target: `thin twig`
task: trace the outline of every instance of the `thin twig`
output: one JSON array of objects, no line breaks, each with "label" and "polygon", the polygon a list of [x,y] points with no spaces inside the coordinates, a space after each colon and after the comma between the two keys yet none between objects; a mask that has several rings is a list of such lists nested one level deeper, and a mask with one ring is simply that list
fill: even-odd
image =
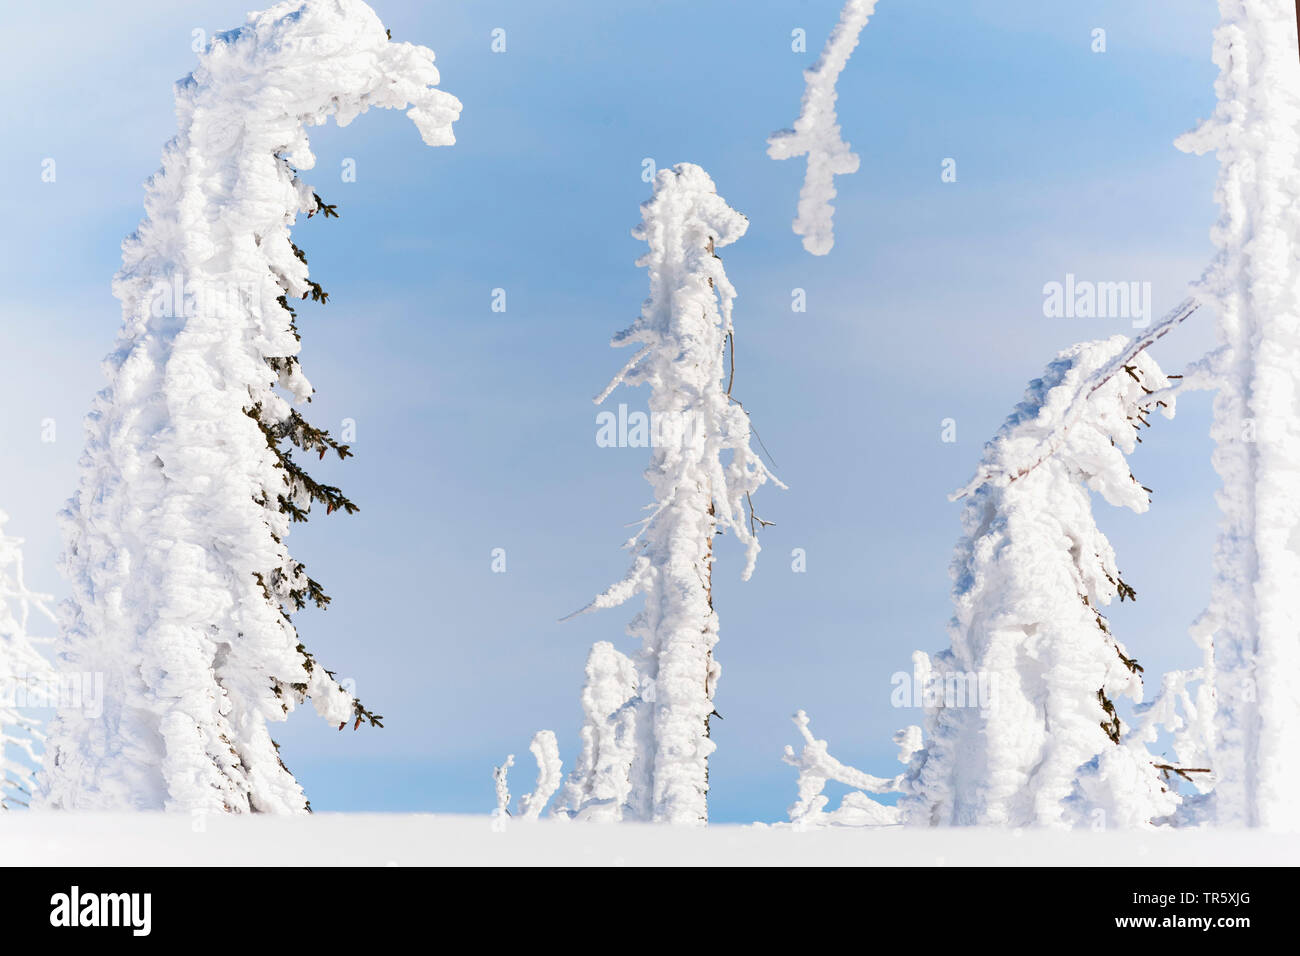
[{"label": "thin twig", "polygon": [[746,498],[749,506],[750,514],[750,519],[751,535],[757,535],[756,521],[758,527],[774,526],[775,522],[765,520],[756,516],[754,509],[750,493],[746,491]]},{"label": "thin twig", "polygon": [[1191,777],[1187,774],[1196,773],[1212,773],[1211,768],[1181,768],[1165,764],[1153,764],[1154,767],[1167,775],[1170,772],[1174,773],[1183,779],[1193,782]]},{"label": "thin twig", "polygon": [[732,388],[735,378],[735,345],[734,330],[727,332],[728,353],[730,362],[730,376],[726,392],[727,397],[731,397]]}]

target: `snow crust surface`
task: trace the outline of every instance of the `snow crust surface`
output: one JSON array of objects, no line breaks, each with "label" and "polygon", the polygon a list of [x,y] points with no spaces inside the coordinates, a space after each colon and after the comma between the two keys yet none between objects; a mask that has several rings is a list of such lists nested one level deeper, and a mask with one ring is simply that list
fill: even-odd
[{"label": "snow crust surface", "polygon": [[1241,830],[1072,832],[1028,829],[1017,832],[979,828],[928,830],[798,829],[717,825],[702,829],[629,823],[616,826],[547,820],[501,824],[493,817],[402,814],[315,814],[309,817],[147,814],[0,814],[0,866],[169,865],[281,865],[290,858],[297,864],[327,866],[507,865],[670,866],[782,865],[932,867],[972,865],[1130,866],[1289,865],[1300,855],[1300,837]]}]

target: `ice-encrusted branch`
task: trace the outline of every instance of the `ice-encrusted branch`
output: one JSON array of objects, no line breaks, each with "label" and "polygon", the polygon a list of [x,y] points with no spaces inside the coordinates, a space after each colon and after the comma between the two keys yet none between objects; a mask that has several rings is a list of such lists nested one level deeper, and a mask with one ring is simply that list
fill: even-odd
[{"label": "ice-encrusted branch", "polygon": [[533,792],[520,798],[519,805],[521,819],[536,820],[562,783],[562,762],[560,758],[556,736],[551,730],[544,730],[536,733],[530,745],[530,749],[538,765],[538,776]]},{"label": "ice-encrusted branch", "polygon": [[[519,820],[537,820],[562,783],[562,762],[560,758],[556,736],[552,731],[542,730],[534,735],[529,748],[538,765],[538,777],[533,791],[520,797],[518,802]],[[497,806],[493,813],[493,818],[499,820],[510,815],[509,807],[511,799],[508,782],[508,772],[514,765],[514,755],[510,754],[502,764],[493,768],[493,775]]]},{"label": "ice-encrusted branch", "polygon": [[514,764],[514,755],[509,753],[502,764],[493,768],[493,779],[497,806],[492,816],[498,819],[510,816],[509,808],[511,800],[508,782],[508,774],[510,769]]},{"label": "ice-encrusted branch", "polygon": [[806,85],[800,113],[793,128],[776,131],[768,138],[768,154],[773,160],[807,156],[807,169],[798,204],[798,213],[793,223],[793,231],[803,237],[803,247],[813,255],[826,255],[834,245],[832,200],[836,195],[833,177],[857,172],[860,160],[843,138],[836,114],[836,82],[858,42],[861,31],[874,11],[877,0],[847,0],[816,65],[804,71]]},{"label": "ice-encrusted branch", "polygon": [[[809,728],[809,716],[802,709],[791,718],[804,742],[797,754],[793,746],[786,746],[782,760],[798,770],[798,800],[788,808],[791,823],[800,826],[848,825],[855,826],[887,826],[899,823],[898,809],[871,799],[866,795],[900,792],[906,778],[905,773],[892,778],[876,777],[841,762],[829,754],[827,741],[814,738]],[[920,728],[909,727],[894,737],[900,748],[900,761],[906,763],[920,746]],[[829,800],[823,793],[825,785],[831,780],[857,789],[845,796],[835,811],[824,812]]]}]

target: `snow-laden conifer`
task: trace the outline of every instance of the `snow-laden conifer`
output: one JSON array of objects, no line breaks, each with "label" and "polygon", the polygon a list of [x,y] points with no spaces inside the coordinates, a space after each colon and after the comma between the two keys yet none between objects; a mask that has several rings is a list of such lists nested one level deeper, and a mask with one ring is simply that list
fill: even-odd
[{"label": "snow-laden conifer", "polygon": [[[936,655],[914,654],[914,684],[920,699],[900,702],[923,706],[926,725],[896,734],[908,771],[892,779],[872,777],[829,758],[825,742],[812,738],[802,712],[795,718],[805,742],[800,755],[788,747],[786,759],[800,770],[800,800],[790,810],[795,823],[951,825],[1147,826],[1179,822],[1180,798],[1174,777],[1203,784],[1201,738],[1208,710],[1205,695],[1188,689],[1199,673],[1168,675],[1155,702],[1142,704],[1142,667],[1112,632],[1103,607],[1136,598],[1092,512],[1093,495],[1141,514],[1149,508],[1151,492],[1135,479],[1127,461],[1156,410],[1172,418],[1175,391],[1147,349],[1198,309],[1198,300],[1188,298],[1145,335],[1131,341],[1123,336],[1077,345],[1059,354],[988,446],[975,479],[952,497],[965,499],[963,529],[952,567],[956,613],[949,629],[952,646]],[[861,788],[828,815],[820,788],[831,779]],[[1148,749],[1166,730],[1174,734],[1174,762],[1152,756]],[[1115,704],[1122,695],[1135,701],[1135,725],[1127,726]],[[870,795],[901,791],[897,816]]]},{"label": "snow-laden conifer", "polygon": [[[1132,474],[1127,459],[1155,410],[1172,417],[1173,404],[1152,397],[1170,383],[1142,344],[1117,336],[1066,349],[1029,388],[1025,399],[986,448],[979,476],[964,492],[963,531],[953,563],[955,616],[950,628],[951,647],[923,664],[927,689],[925,747],[914,759],[908,790],[900,804],[905,822],[927,824],[1070,825],[1094,808],[1078,790],[1080,777],[1098,760],[1102,776],[1123,775],[1121,801],[1138,801],[1130,815],[1147,821],[1172,811],[1177,798],[1161,789],[1153,760],[1129,757],[1115,701],[1122,695],[1141,701],[1141,667],[1113,633],[1102,609],[1115,600],[1135,599],[1136,592],[1121,576],[1113,549],[1092,515],[1092,494],[1141,514],[1149,507],[1150,493]],[[1195,305],[1189,301],[1167,321],[1180,321]]]},{"label": "snow-laden conifer", "polygon": [[772,477],[750,446],[751,428],[746,412],[732,394],[734,367],[733,289],[714,250],[741,238],[749,222],[720,198],[710,177],[699,166],[683,164],[658,172],[652,198],[642,205],[643,221],[633,233],[650,247],[638,263],[649,271],[650,293],[637,320],[612,340],[615,346],[636,346],[637,351],[595,401],[601,402],[620,384],[649,386],[650,418],[658,423],[650,464],[645,473],[655,495],[649,513],[627,545],[637,555],[626,577],[597,598],[586,610],[616,606],[644,594],[644,605],[627,630],[643,642],[639,654],[630,662],[611,648],[593,653],[584,700],[587,716],[580,776],[565,789],[565,809],[573,815],[697,824],[707,821],[709,725],[720,668],[712,653],[719,634],[711,587],[715,536],[730,530],[747,549],[742,578],[752,574],[759,547],[749,495]]},{"label": "snow-laden conifer", "polygon": [[1300,668],[1300,309],[1300,58],[1297,54],[1296,7],[1288,0],[1220,0],[1221,22],[1215,33],[1213,58],[1221,71],[1216,83],[1218,110],[1178,144],[1195,153],[1216,152],[1220,166],[1217,194],[1221,215],[1212,235],[1220,253],[1202,281],[1201,293],[1217,307],[1220,351],[1214,356],[1218,390],[1214,406],[1214,466],[1224,482],[1217,498],[1222,511],[1210,605],[1194,632],[1205,648],[1216,710],[1208,760],[1214,772],[1214,814],[1220,824],[1296,828],[1296,795],[1300,790],[1300,695],[1295,680]]},{"label": "snow-laden conifer", "polygon": [[777,160],[806,156],[806,173],[792,230],[803,238],[803,247],[813,255],[828,254],[834,244],[833,223],[834,176],[857,172],[860,160],[843,138],[836,112],[836,83],[858,43],[861,32],[875,8],[877,0],[847,0],[817,62],[804,72],[806,86],[799,115],[792,128],[775,132],[768,138],[768,155]]},{"label": "snow-laden conifer", "polygon": [[31,591],[24,582],[22,540],[3,533],[8,516],[0,511],[0,810],[30,803],[35,785],[35,770],[40,764],[42,734],[40,722],[33,710],[47,706],[49,693],[55,684],[52,666],[37,647],[50,639],[36,637],[31,633],[33,612],[45,619],[43,623],[53,634],[56,621],[47,605],[48,597]]},{"label": "snow-laden conifer", "polygon": [[213,38],[195,71],[176,86],[178,129],[146,191],[146,217],[123,245],[123,267],[113,284],[125,318],[116,348],[106,361],[107,384],[89,415],[80,489],[65,513],[65,568],[72,590],[71,615],[61,646],[65,668],[105,674],[104,712],[100,717],[64,710],[53,727],[44,778],[45,804],[62,808],[298,812],[308,809],[302,790],[280,759],[268,728],[308,697],[326,721],[340,728],[374,718],[304,647],[290,615],[311,602],[322,607],[329,599],[285,546],[288,530],[317,504],[327,511],[356,510],[339,489],[314,481],[292,453],[347,456],[348,448],[303,418],[297,407],[314,392],[299,364],[300,343],[290,300],[327,298],[289,232],[299,213],[337,215],[298,175],[315,164],[306,131],[333,118],[341,127],[372,107],[405,109],[428,145],[450,145],[460,102],[440,90],[432,50],[390,40],[375,14],[362,0],[304,0],[250,15],[246,26]]}]

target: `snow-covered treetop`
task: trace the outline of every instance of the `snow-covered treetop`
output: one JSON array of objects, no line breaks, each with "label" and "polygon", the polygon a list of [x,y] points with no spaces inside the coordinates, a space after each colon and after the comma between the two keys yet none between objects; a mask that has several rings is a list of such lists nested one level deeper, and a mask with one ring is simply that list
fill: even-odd
[{"label": "snow-covered treetop", "polygon": [[860,34],[874,10],[877,0],[847,0],[837,23],[816,63],[804,73],[806,84],[800,114],[792,128],[775,132],[768,138],[768,155],[777,160],[807,155],[807,166],[805,178],[792,231],[803,237],[804,248],[813,255],[826,255],[834,245],[833,222],[834,176],[855,173],[859,167],[859,158],[842,138],[836,112],[836,82],[859,41]]},{"label": "snow-covered treetop", "polygon": [[[652,386],[649,403],[652,418],[663,423],[646,474],[655,491],[654,511],[627,545],[631,547],[656,524],[656,519],[673,505],[679,484],[706,488],[713,502],[717,527],[731,530],[748,549],[743,578],[751,575],[759,550],[758,537],[746,507],[750,493],[773,477],[750,446],[751,430],[748,415],[731,394],[732,375],[724,363],[729,350],[734,355],[733,307],[736,294],[714,250],[738,240],[748,228],[748,219],[728,206],[705,171],[694,164],[681,164],[657,173],[653,197],[641,205],[643,219],[632,234],[648,243],[649,251],[636,262],[649,270],[650,292],[636,321],[612,339],[613,347],[641,346],[595,401],[600,404],[619,384]],[[611,590],[592,606],[613,606],[634,594],[649,566],[639,561],[624,585]]]},{"label": "snow-covered treetop", "polygon": [[[1112,504],[1144,513],[1150,504],[1149,493],[1133,478],[1126,456],[1133,452],[1139,439],[1137,425],[1130,414],[1146,394],[1169,385],[1157,366],[1145,352],[1135,356],[1121,375],[1115,375],[1094,391],[1088,381],[1111,362],[1129,340],[1121,334],[1101,343],[1082,343],[1071,347],[1050,364],[1042,378],[1031,381],[1025,398],[986,447],[983,463],[986,468],[1004,476],[1007,483],[1023,479],[1038,466],[1044,449],[1051,448],[1052,459]],[[1071,415],[1081,394],[1090,414],[1071,421]],[[1172,417],[1172,405],[1162,410],[1166,417]]]},{"label": "snow-covered treetop", "polygon": [[[197,288],[195,294],[209,293],[207,305],[220,314],[237,294],[240,308],[252,306],[250,338],[267,357],[294,356],[298,349],[276,300],[285,293],[298,298],[310,292],[306,267],[289,242],[289,226],[298,213],[316,213],[319,203],[311,189],[284,170],[285,162],[301,171],[315,166],[306,128],[323,124],[331,115],[341,127],[372,107],[405,108],[427,145],[453,144],[452,124],[462,108],[457,98],[432,87],[440,80],[431,49],[390,41],[376,14],[362,0],[308,0],[282,3],[250,17],[244,28],[215,36],[195,71],[176,86],[179,134],[165,149],[162,170],[150,180],[145,203],[147,218],[124,244],[123,269],[115,292],[125,302],[138,301],[141,306],[124,331],[123,349],[144,332],[157,302],[148,290],[157,279],[179,273],[193,283],[214,272],[233,287],[227,289]],[[312,389],[293,365],[283,377],[296,399],[308,397]],[[251,382],[265,376],[257,362],[238,371]],[[211,198],[222,203],[215,212],[206,202]]]},{"label": "snow-covered treetop", "polygon": [[[250,13],[246,26],[215,36],[194,73],[180,84],[182,90],[194,90],[195,105],[216,105],[229,99],[220,95],[238,87],[243,95],[241,115],[256,115],[259,129],[267,125],[259,121],[277,115],[320,126],[331,114],[342,127],[371,107],[407,109],[427,145],[449,145],[455,142],[451,126],[461,110],[457,98],[434,88],[440,81],[432,49],[419,45],[391,41],[377,14],[362,0],[287,0],[263,11]],[[304,135],[294,145],[306,151],[290,161],[302,169],[309,152]]]},{"label": "snow-covered treetop", "polygon": [[[987,446],[979,471],[970,483],[950,496],[952,500],[966,497],[990,481],[1000,487],[1018,481],[1051,459],[1056,459],[1112,504],[1143,512],[1149,504],[1149,496],[1132,477],[1125,458],[1141,440],[1130,414],[1138,406],[1149,404],[1159,407],[1166,417],[1173,418],[1175,389],[1145,350],[1196,311],[1201,303],[1190,297],[1178,305],[1144,336],[1131,340],[1120,334],[1102,342],[1080,343],[1060,354],[1041,378],[1031,382],[1025,398]],[[1161,394],[1149,403],[1145,399],[1157,391]]]},{"label": "snow-covered treetop", "polygon": [[[113,289],[124,304],[125,324],[109,367],[124,363],[132,348],[158,325],[157,319],[195,310],[220,323],[243,323],[252,349],[213,352],[219,369],[250,385],[254,403],[263,402],[264,418],[284,418],[289,407],[271,391],[266,358],[280,364],[279,381],[297,401],[311,396],[312,387],[297,365],[298,340],[279,302],[280,296],[302,297],[312,290],[306,264],[289,239],[289,226],[299,213],[314,214],[320,205],[315,193],[284,166],[305,170],[315,165],[306,130],[333,117],[341,127],[372,107],[405,108],[428,145],[454,143],[451,125],[462,108],[455,97],[431,87],[440,80],[431,49],[390,40],[375,13],[361,0],[308,0],[282,3],[250,16],[245,27],[215,36],[192,74],[176,84],[178,135],[165,147],[161,171],[150,178],[145,200],[146,218],[123,244],[123,266]],[[175,281],[186,301],[160,303],[160,282]]]}]

